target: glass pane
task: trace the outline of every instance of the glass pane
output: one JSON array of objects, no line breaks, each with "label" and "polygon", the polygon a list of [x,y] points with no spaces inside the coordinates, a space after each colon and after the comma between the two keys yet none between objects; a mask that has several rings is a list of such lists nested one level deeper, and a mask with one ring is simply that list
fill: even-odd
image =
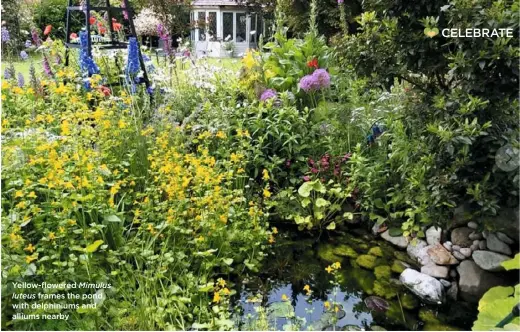
[{"label": "glass pane", "polygon": [[236,13],[236,37],[235,39],[237,43],[242,42],[246,42],[246,14],[244,13]]},{"label": "glass pane", "polygon": [[227,41],[232,40],[233,40],[233,13],[225,12],[223,14],[222,25],[222,29],[223,33],[222,34],[222,38]]},{"label": "glass pane", "polygon": [[257,37],[259,33],[259,30],[257,24],[257,16],[256,14],[252,14],[251,16],[250,31],[250,43],[256,43],[257,41]]},{"label": "glass pane", "polygon": [[197,25],[199,29],[199,41],[205,41],[206,39],[205,27],[206,25],[205,12],[198,12],[198,16]]},{"label": "glass pane", "polygon": [[215,12],[209,12],[208,15],[208,31],[210,38],[211,42],[212,41],[216,40],[217,36],[217,13]]}]

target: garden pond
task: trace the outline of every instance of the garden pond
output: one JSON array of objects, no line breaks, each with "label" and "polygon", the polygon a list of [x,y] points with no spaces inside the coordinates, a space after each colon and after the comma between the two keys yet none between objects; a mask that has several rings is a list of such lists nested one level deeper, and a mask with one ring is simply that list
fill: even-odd
[{"label": "garden pond", "polygon": [[[318,243],[312,239],[292,238],[287,234],[280,234],[272,252],[265,261],[262,269],[256,276],[243,278],[237,283],[239,290],[236,297],[237,311],[235,315],[236,324],[243,330],[342,330],[346,331],[361,330],[470,330],[477,313],[477,305],[459,301],[437,306],[421,303],[420,299],[398,283],[399,275],[406,264],[414,265],[406,253],[395,248],[383,240],[376,240],[369,232],[362,229],[354,229],[353,232],[338,234]],[[339,261],[342,267],[336,271],[329,272],[325,268]]]}]

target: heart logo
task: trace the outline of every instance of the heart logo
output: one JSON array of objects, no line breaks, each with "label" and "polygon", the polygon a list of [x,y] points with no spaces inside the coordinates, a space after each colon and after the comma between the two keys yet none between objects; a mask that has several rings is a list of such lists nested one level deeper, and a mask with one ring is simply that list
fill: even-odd
[{"label": "heart logo", "polygon": [[438,28],[425,28],[424,30],[424,34],[429,37],[432,38],[436,36],[439,32]]}]

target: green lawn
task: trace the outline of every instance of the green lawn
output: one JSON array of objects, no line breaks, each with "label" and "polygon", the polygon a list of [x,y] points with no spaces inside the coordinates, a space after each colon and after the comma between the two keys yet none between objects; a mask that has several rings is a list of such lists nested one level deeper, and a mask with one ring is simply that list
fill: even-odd
[{"label": "green lawn", "polygon": [[[21,73],[27,78],[29,74],[29,70],[31,62],[34,63],[35,68],[37,73],[41,73],[42,69],[42,59],[41,55],[37,54],[30,54],[29,60],[23,61],[17,61],[13,63],[17,73]],[[206,58],[197,60],[198,62],[202,63],[206,62],[214,65],[236,70],[239,70],[240,66],[240,59],[236,58],[224,58],[220,59],[216,58]],[[150,56],[155,66],[160,67],[165,65],[164,58],[159,58],[159,65],[155,56],[155,55]],[[2,77],[5,69],[10,64],[6,60],[1,62]],[[186,70],[192,65],[189,61],[185,68]]]}]

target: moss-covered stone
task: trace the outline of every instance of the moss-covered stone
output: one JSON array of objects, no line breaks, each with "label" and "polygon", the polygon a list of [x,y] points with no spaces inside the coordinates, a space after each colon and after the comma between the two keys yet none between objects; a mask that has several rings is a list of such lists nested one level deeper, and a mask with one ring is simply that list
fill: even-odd
[{"label": "moss-covered stone", "polygon": [[394,260],[392,265],[391,268],[392,272],[394,272],[400,274],[406,269],[406,267],[402,261],[398,260]]},{"label": "moss-covered stone", "polygon": [[374,274],[369,271],[363,269],[358,267],[359,268],[353,268],[346,270],[342,270],[343,277],[353,281],[358,289],[362,289],[365,294],[372,295],[374,286],[375,279]]},{"label": "moss-covered stone", "polygon": [[356,263],[360,266],[364,268],[369,269],[371,270],[375,268],[376,264],[376,261],[377,257],[372,255],[361,255],[356,259]]},{"label": "moss-covered stone", "polygon": [[398,288],[398,287],[385,280],[376,280],[374,283],[373,293],[377,295],[385,298],[389,300],[394,298],[397,296]]},{"label": "moss-covered stone", "polygon": [[351,246],[345,244],[341,244],[333,248],[333,254],[344,257],[348,257],[355,258],[359,255],[358,254]]},{"label": "moss-covered stone", "polygon": [[425,308],[421,308],[419,311],[419,318],[424,322],[423,331],[458,331],[459,329],[441,322],[437,315],[433,310]]},{"label": "moss-covered stone", "polygon": [[374,270],[374,273],[377,279],[383,279],[387,280],[390,278],[391,274],[391,270],[390,266],[386,265],[382,265],[380,266],[376,266]]},{"label": "moss-covered stone", "polygon": [[395,251],[394,252],[394,257],[399,260],[403,262],[407,263],[413,266],[417,266],[417,263],[410,258],[406,252],[397,250]]},{"label": "moss-covered stone", "polygon": [[371,255],[379,257],[383,257],[383,253],[381,249],[381,247],[372,247],[374,248],[370,248],[370,250],[368,252],[369,255]]},{"label": "moss-covered stone", "polygon": [[323,244],[318,247],[317,254],[319,258],[328,263],[341,262],[343,261],[343,257],[339,256],[334,253],[335,246],[331,244]]},{"label": "moss-covered stone", "polygon": [[418,307],[420,303],[417,297],[409,293],[405,293],[401,295],[400,294],[400,299],[402,307],[409,310],[412,310]]}]

